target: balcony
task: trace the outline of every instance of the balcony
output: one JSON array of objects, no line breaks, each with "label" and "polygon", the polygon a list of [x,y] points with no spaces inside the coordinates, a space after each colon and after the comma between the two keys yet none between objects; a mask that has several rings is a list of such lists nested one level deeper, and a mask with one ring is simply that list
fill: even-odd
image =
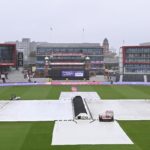
[{"label": "balcony", "polygon": [[84,56],[84,54],[82,53],[57,53],[53,52],[52,56]]},{"label": "balcony", "polygon": [[85,65],[85,63],[77,62],[53,62],[49,64],[52,65],[59,65],[63,66],[64,65]]},{"label": "balcony", "polygon": [[103,61],[91,61],[91,64],[103,64],[105,62]]},{"label": "balcony", "polygon": [[15,64],[15,60],[0,60],[0,66],[14,66]]}]

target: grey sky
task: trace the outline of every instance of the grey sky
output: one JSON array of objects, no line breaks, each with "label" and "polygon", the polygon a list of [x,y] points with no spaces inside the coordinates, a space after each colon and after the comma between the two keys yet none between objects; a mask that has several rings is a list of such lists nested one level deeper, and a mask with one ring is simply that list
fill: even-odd
[{"label": "grey sky", "polygon": [[17,40],[21,40],[22,37],[28,37],[35,41],[60,42],[98,42],[102,43],[103,39],[107,37],[110,43],[111,47],[118,49],[122,45],[124,40],[126,45],[136,45],[142,42],[150,41],[150,0],[0,0],[0,42]]}]

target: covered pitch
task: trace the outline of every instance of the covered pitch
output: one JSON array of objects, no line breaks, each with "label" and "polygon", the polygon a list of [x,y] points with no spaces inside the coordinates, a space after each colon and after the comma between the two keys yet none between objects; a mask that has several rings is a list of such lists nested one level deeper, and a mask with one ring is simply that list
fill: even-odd
[{"label": "covered pitch", "polygon": [[53,133],[52,145],[71,145],[90,144],[133,144],[132,142],[116,121],[115,122],[107,123],[95,121],[91,123],[89,123],[89,121],[81,120],[77,122],[79,123],[71,122],[63,122],[57,121],[54,128]]},{"label": "covered pitch", "polygon": [[[103,123],[98,121],[98,115],[102,113],[107,110],[114,110],[114,120],[150,120],[150,102],[146,100],[100,100],[100,98],[96,92],[62,92],[60,96],[59,100],[29,100],[27,101],[23,100],[13,101],[0,101],[0,121],[56,121],[54,128],[53,134],[52,145],[61,145],[96,144],[132,144],[132,142],[125,133],[116,121],[109,123]],[[79,95],[81,95],[84,100],[85,100],[87,105],[94,120],[94,122],[89,120],[82,120],[74,122],[74,115],[72,103],[72,98]]]},{"label": "covered pitch", "polygon": [[73,97],[81,94],[82,97],[85,98],[87,104],[94,119],[98,119],[98,115],[101,113],[105,112],[107,110],[113,110],[114,112],[114,119],[121,120],[150,120],[150,101],[146,100],[100,100],[100,98],[96,92],[62,92],[60,96],[59,100],[30,100],[8,101],[0,101],[0,121],[45,121],[66,120],[73,120],[73,113],[74,115],[71,99]]},{"label": "covered pitch", "polygon": [[7,101],[0,101],[0,121],[45,121],[66,120],[73,120],[73,110],[71,100],[74,96],[80,95],[85,99],[87,104],[94,119],[98,119],[98,115],[103,112],[107,110],[113,110],[114,112],[114,119],[121,120],[150,120],[150,101],[146,100],[100,100],[100,98],[96,92],[62,92],[60,96],[59,100],[29,100]]}]

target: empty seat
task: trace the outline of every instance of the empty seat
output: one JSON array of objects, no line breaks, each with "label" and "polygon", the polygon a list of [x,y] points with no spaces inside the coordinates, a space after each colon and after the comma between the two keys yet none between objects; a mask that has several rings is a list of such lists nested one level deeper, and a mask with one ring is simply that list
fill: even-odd
[{"label": "empty seat", "polygon": [[123,82],[144,82],[144,75],[132,74],[125,74],[127,75],[123,75]]}]

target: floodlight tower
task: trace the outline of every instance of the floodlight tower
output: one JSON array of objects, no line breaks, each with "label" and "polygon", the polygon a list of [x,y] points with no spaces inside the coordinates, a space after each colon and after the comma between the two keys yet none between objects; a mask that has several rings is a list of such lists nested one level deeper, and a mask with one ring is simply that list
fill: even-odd
[{"label": "floodlight tower", "polygon": [[45,59],[45,69],[44,76],[47,77],[48,77],[49,64],[49,57],[47,56],[43,59]]}]

